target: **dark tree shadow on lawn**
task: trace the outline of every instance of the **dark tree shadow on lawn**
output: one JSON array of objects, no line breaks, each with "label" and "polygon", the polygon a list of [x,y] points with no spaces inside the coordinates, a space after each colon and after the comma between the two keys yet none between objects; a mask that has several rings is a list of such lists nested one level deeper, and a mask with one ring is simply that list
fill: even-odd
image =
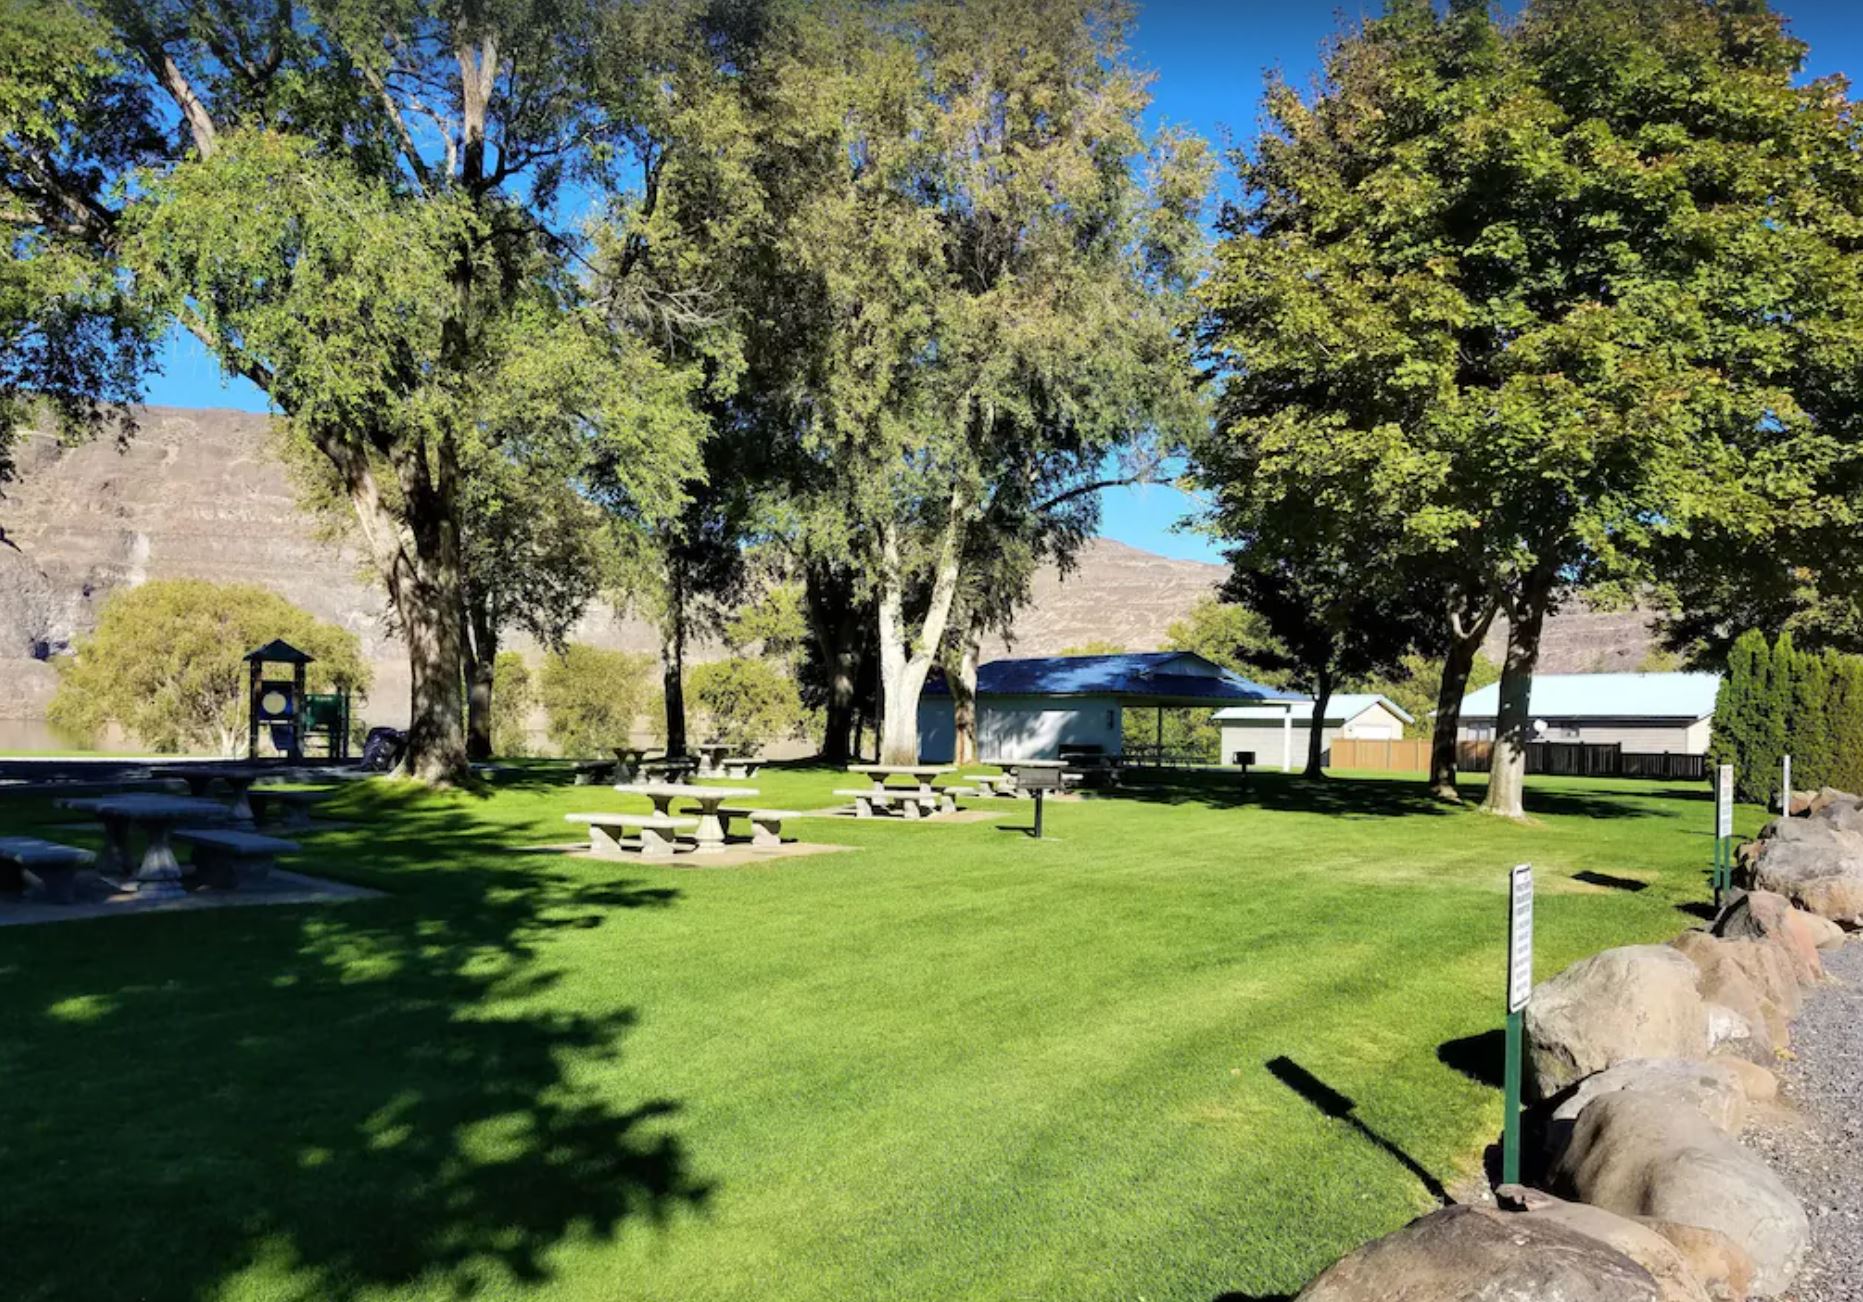
[{"label": "dark tree shadow on lawn", "polygon": [[1363,1122],[1355,1113],[1356,1104],[1353,1099],[1335,1090],[1292,1059],[1285,1056],[1277,1056],[1265,1064],[1270,1074],[1311,1104],[1324,1115],[1342,1122],[1397,1161],[1416,1178],[1440,1205],[1447,1206],[1453,1202],[1446,1189],[1436,1177],[1399,1146]]},{"label": "dark tree shadow on lawn", "polygon": [[637,1009],[537,1004],[565,975],[548,964],[548,938],[567,929],[607,929],[619,958],[632,912],[674,905],[678,893],[613,878],[613,866],[499,857],[487,844],[497,833],[462,815],[456,802],[440,810],[405,809],[331,842],[387,870],[469,855],[467,866],[410,874],[403,895],[318,908],[244,908],[10,929],[0,968],[10,998],[0,1010],[0,1080],[11,1114],[0,1140],[0,1186],[8,1190],[8,1247],[0,1257],[0,1294],[10,1299],[213,1297],[244,1270],[290,1280],[285,1296],[308,1301],[418,1291],[464,1297],[552,1279],[552,1250],[565,1241],[649,1232],[705,1205],[710,1192],[677,1132],[678,1101],[613,1083]]},{"label": "dark tree shadow on lawn", "polygon": [[[1312,779],[1289,775],[1132,769],[1117,790],[1097,795],[1095,799],[1127,799],[1176,805],[1199,804],[1213,808],[1254,808],[1277,812],[1317,813],[1335,817],[1375,819],[1421,816],[1450,817],[1471,807],[1450,805],[1431,796],[1420,777]],[[1527,791],[1528,815],[1570,815],[1609,819],[1660,817],[1661,812],[1626,802],[1617,793],[1552,790],[1530,786]]]},{"label": "dark tree shadow on lawn", "polygon": [[1649,883],[1644,881],[1591,870],[1584,870],[1572,874],[1572,880],[1616,890],[1635,893],[1648,889]]},{"label": "dark tree shadow on lawn", "polygon": [[1480,1084],[1497,1090],[1503,1088],[1506,1036],[1502,1030],[1494,1029],[1447,1041],[1437,1047],[1438,1061]]}]

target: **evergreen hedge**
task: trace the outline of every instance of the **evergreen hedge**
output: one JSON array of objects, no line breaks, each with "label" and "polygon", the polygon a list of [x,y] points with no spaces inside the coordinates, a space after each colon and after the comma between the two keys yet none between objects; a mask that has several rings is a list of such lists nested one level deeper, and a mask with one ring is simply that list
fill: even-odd
[{"label": "evergreen hedge", "polygon": [[1737,795],[1742,801],[1778,805],[1783,755],[1792,755],[1794,788],[1804,790],[1828,785],[1851,791],[1863,791],[1863,657],[1825,650],[1799,651],[1785,632],[1769,645],[1763,633],[1750,629],[1734,642],[1716,702],[1710,760],[1735,765]]}]

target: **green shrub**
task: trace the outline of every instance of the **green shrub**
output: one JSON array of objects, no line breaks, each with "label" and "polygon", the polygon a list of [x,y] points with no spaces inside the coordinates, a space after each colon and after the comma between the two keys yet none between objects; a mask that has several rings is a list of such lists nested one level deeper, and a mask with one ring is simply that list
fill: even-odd
[{"label": "green shrub", "polygon": [[545,659],[540,676],[539,697],[548,715],[548,733],[561,755],[591,758],[604,755],[612,748],[627,744],[648,697],[656,674],[656,661],[650,655],[611,651],[574,643]]},{"label": "green shrub", "polygon": [[492,705],[492,741],[495,754],[505,757],[521,757],[529,750],[528,717],[537,700],[536,684],[521,653],[508,650],[499,652],[495,660]]},{"label": "green shrub", "polygon": [[96,630],[78,641],[71,655],[58,659],[59,684],[47,720],[63,734],[88,742],[113,723],[156,752],[210,751],[225,755],[238,754],[247,740],[248,651],[279,638],[314,657],[307,669],[307,689],[313,692],[347,691],[364,699],[371,676],[355,634],[319,619],[270,590],[255,585],[214,583],[195,579],[167,579],[115,592],[104,603]]},{"label": "green shrub", "polygon": [[694,666],[685,679],[687,704],[697,722],[697,733],[706,741],[727,745],[743,752],[795,734],[803,721],[803,707],[795,681],[763,659],[735,657]]}]

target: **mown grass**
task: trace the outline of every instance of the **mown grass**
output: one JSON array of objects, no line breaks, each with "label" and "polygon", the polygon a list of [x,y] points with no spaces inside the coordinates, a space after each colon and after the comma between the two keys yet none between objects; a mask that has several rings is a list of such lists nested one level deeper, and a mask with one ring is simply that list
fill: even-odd
[{"label": "mown grass", "polygon": [[[963,825],[801,823],[798,832],[857,850],[717,871],[570,859],[523,848],[575,838],[561,814],[624,799],[535,765],[482,792],[435,795],[377,781],[334,802],[351,827],[316,832],[302,866],[389,892],[359,904],[135,917],[0,930],[1,1186],[8,1194],[0,1295],[12,1298],[1214,1298],[1287,1294],[1337,1253],[1404,1220],[1476,1168],[1500,1112],[1494,1087],[1506,869],[1524,858],[1538,869],[1540,974],[1606,945],[1671,936],[1705,894],[1710,805],[1704,787],[1534,780],[1530,828],[1428,804],[1414,780],[1209,779],[1144,785],[1125,796],[1050,805],[1047,842],[1026,837],[1029,806],[993,801],[1002,817]],[[846,774],[799,767],[765,769],[754,782],[769,803],[817,809]],[[44,807],[0,804],[0,832],[53,816]]]}]

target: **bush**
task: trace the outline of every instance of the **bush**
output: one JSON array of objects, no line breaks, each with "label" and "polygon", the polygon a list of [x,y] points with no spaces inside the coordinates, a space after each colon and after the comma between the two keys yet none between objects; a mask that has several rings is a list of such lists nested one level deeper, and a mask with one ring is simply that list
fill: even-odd
[{"label": "bush", "polygon": [[525,755],[529,749],[528,716],[537,701],[536,685],[521,653],[508,650],[498,653],[495,660],[492,705],[492,741],[494,753],[502,757],[519,757]]},{"label": "bush", "polygon": [[744,751],[796,733],[803,720],[803,708],[795,681],[762,659],[731,658],[695,666],[688,674],[686,685],[687,704],[699,722],[698,731],[706,740]]},{"label": "bush", "polygon": [[96,630],[78,641],[72,654],[55,662],[60,681],[47,715],[53,726],[76,739],[92,742],[105,727],[115,723],[154,752],[211,751],[230,756],[244,748],[247,736],[248,651],[280,638],[315,658],[307,668],[307,688],[313,692],[345,690],[364,698],[371,677],[355,634],[319,619],[264,587],[189,579],[159,580],[113,593],[104,603]]},{"label": "bush", "polygon": [[629,742],[635,721],[648,699],[656,662],[650,655],[605,650],[573,643],[545,659],[540,676],[539,697],[549,717],[548,733],[561,755],[593,758]]}]

